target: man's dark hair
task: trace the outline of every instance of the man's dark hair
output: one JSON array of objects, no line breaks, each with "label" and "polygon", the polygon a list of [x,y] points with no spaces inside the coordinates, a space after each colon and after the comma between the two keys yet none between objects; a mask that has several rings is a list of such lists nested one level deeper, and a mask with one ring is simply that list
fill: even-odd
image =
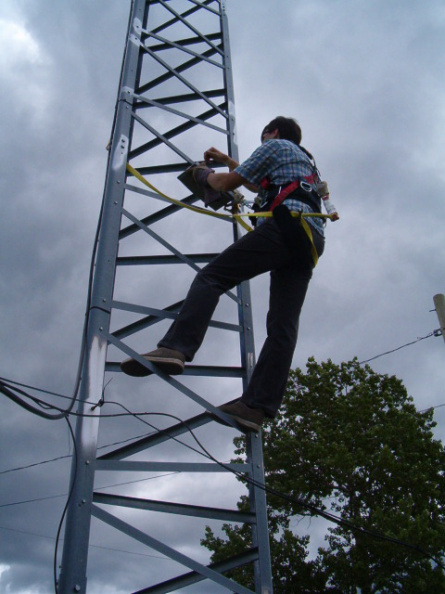
[{"label": "man's dark hair", "polygon": [[295,119],[279,116],[274,119],[264,128],[263,132],[272,132],[278,128],[280,139],[284,139],[289,140],[293,142],[297,145],[300,145],[302,138],[302,132],[300,127]]}]

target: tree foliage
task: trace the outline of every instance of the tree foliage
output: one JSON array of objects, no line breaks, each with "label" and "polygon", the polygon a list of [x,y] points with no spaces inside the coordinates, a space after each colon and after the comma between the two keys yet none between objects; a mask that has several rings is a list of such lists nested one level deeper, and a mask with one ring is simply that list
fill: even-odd
[{"label": "tree foliage", "polygon": [[[267,486],[290,496],[284,499],[275,495],[268,495],[269,527],[275,590],[281,594],[304,592],[416,594],[424,592],[445,592],[444,570],[421,551],[426,551],[439,560],[445,552],[444,506],[445,502],[445,451],[441,442],[435,439],[432,431],[435,425],[432,410],[418,412],[402,383],[397,377],[377,374],[368,366],[361,366],[356,359],[337,365],[329,361],[319,364],[310,358],[305,373],[299,369],[291,371],[285,398],[277,419],[266,426],[263,435]],[[310,513],[300,502],[315,506],[360,529],[354,530],[341,523],[328,526],[324,546],[319,546],[316,559],[308,559],[309,535],[300,534],[299,518]],[[208,528],[203,542],[213,553],[212,560],[217,561],[246,548],[251,537],[248,526],[223,525],[224,538],[217,536]],[[236,579],[253,589],[252,577],[248,569],[239,569]],[[235,439],[237,456],[245,456],[245,437]],[[383,534],[391,540],[375,538],[375,534]],[[238,507],[245,508],[246,500],[242,498]]]}]

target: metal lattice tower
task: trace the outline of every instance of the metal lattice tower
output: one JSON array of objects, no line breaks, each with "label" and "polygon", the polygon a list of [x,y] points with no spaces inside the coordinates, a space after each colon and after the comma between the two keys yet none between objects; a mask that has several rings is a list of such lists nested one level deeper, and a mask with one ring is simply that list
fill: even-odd
[{"label": "metal lattice tower", "polygon": [[[148,568],[143,592],[193,591],[193,585],[206,580],[222,590],[244,594],[251,591],[225,576],[226,571],[253,563],[256,593],[272,594],[272,586],[265,492],[259,485],[264,485],[261,435],[247,434],[247,459],[241,463],[222,466],[212,459],[185,461],[183,442],[190,438],[190,432],[207,431],[202,439],[210,451],[209,430],[226,431],[231,442],[231,430],[216,424],[211,415],[220,403],[238,397],[251,376],[255,358],[249,283],[222,297],[196,364],[187,365],[181,380],[169,377],[147,362],[152,374],[144,379],[129,378],[120,372],[119,361],[154,347],[176,314],[199,265],[207,263],[216,255],[202,251],[208,244],[216,251],[239,237],[240,229],[229,217],[220,220],[198,214],[167,201],[129,172],[127,163],[138,170],[153,186],[191,206],[196,200],[177,179],[177,175],[201,158],[202,151],[210,146],[227,147],[228,154],[238,161],[235,132],[234,99],[227,20],[223,0],[133,0],[111,141],[86,330],[86,341],[76,429],[76,448],[72,466],[72,488],[68,506],[62,564],[58,588],[59,593],[87,592],[87,566],[90,534],[98,523],[172,560],[183,569],[154,584]],[[151,534],[147,515],[154,513],[180,519],[184,517],[251,525],[253,546],[235,557],[209,566],[176,549],[173,545]],[[156,410],[162,393],[166,412],[181,418],[170,417],[162,428],[101,454],[100,438],[106,418],[107,386],[113,378],[111,386],[121,404],[131,410],[138,392],[144,390],[148,410]],[[100,490],[96,486],[98,476],[127,476],[131,473],[151,473],[160,471],[193,478],[193,485],[199,484],[205,503],[168,501]],[[206,497],[206,489],[215,473],[239,489],[235,471],[252,478],[248,491],[250,510],[245,513],[211,504]],[[187,420],[177,410],[196,412]],[[225,392],[228,385],[236,385],[239,392]],[[158,460],[164,446],[167,459]],[[130,422],[119,418],[114,423]]]}]

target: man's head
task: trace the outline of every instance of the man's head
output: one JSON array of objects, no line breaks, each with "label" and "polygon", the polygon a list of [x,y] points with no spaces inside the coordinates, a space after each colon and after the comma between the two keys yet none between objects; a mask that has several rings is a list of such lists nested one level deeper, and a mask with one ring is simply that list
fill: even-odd
[{"label": "man's head", "polygon": [[263,130],[261,136],[261,141],[266,140],[265,135],[267,135],[267,139],[274,138],[286,139],[291,141],[298,145],[301,143],[302,135],[301,128],[295,120],[291,118],[287,118],[282,116],[278,116],[269,123]]}]

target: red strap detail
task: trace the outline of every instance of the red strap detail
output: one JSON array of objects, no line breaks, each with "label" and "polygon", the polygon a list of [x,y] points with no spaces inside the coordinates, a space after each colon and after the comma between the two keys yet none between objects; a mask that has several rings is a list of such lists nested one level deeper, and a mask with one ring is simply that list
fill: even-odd
[{"label": "red strap detail", "polygon": [[300,180],[296,180],[284,188],[274,199],[270,208],[270,211],[274,211],[272,210],[279,205],[286,199],[288,195],[298,188],[300,184]]},{"label": "red strap detail", "polygon": [[270,181],[268,177],[266,177],[261,180],[260,185],[262,188],[266,190],[270,185]]}]

